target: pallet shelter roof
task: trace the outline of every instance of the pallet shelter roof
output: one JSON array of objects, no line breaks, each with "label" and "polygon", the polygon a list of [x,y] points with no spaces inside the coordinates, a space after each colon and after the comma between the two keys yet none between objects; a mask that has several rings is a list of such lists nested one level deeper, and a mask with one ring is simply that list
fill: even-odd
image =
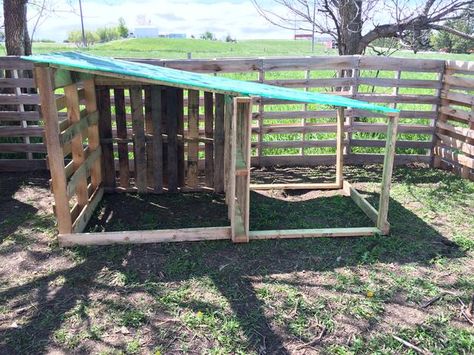
[{"label": "pallet shelter roof", "polygon": [[172,86],[208,91],[236,96],[257,96],[270,99],[276,99],[308,103],[331,105],[341,107],[348,107],[384,113],[396,113],[400,110],[339,96],[305,91],[252,82],[244,81],[168,68],[116,59],[91,55],[77,52],[63,52],[49,54],[23,57],[23,59],[39,63],[45,63],[52,67],[106,76]]}]

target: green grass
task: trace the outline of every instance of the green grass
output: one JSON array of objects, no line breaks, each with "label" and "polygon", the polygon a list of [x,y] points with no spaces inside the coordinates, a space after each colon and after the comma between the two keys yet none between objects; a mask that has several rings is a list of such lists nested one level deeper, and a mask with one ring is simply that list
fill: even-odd
[{"label": "green grass", "polygon": [[[326,354],[363,354],[412,353],[392,336],[397,336],[435,354],[468,354],[474,352],[474,329],[460,315],[460,300],[466,305],[474,292],[472,269],[474,257],[474,184],[446,172],[428,169],[396,168],[394,174],[394,181],[390,204],[391,235],[386,237],[257,241],[244,245],[233,245],[227,241],[146,245],[87,247],[61,249],[57,247],[46,177],[0,174],[0,183],[8,188],[0,191],[0,216],[9,215],[8,223],[0,223],[0,353],[17,354],[43,353],[52,351],[111,354],[200,352],[214,354],[247,354],[314,351]],[[327,224],[343,226],[365,222],[353,207],[336,197],[327,196],[301,202],[282,201],[283,195],[273,199],[252,194],[252,229],[279,227],[293,228]],[[197,196],[182,194],[177,195],[121,197],[138,201],[143,205],[128,205],[128,219],[116,219],[122,205],[105,197],[103,208],[112,216],[105,225],[109,229],[133,229],[129,221],[144,216],[146,223],[164,228],[182,225],[210,225],[219,223],[209,211],[195,205]],[[378,198],[373,192],[380,178],[380,167],[346,168],[345,173],[374,203]],[[304,170],[308,178],[322,178],[331,172],[323,168]],[[426,309],[420,306],[445,290],[451,291]],[[199,203],[212,206],[216,199],[204,197]],[[165,212],[156,215],[156,205]],[[322,333],[321,341],[313,342]]]}]

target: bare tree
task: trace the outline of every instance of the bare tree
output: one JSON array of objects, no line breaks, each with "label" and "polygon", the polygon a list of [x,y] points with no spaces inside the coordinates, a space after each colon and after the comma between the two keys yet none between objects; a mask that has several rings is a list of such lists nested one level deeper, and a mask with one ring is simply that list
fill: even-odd
[{"label": "bare tree", "polygon": [[252,0],[258,12],[269,22],[282,28],[311,32],[330,36],[337,42],[340,55],[363,54],[374,41],[381,38],[393,38],[398,39],[413,46],[424,31],[433,30],[447,31],[465,38],[474,40],[474,35],[461,32],[444,25],[446,20],[460,19],[464,16],[473,16],[472,11],[474,0],[425,0],[421,1],[405,0],[274,0],[269,6],[267,1],[257,0]]}]

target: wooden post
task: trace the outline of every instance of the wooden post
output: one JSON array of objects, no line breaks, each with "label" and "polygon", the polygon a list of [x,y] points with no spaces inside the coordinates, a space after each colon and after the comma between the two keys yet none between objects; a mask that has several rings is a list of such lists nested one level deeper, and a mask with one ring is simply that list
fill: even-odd
[{"label": "wooden post", "polygon": [[168,179],[168,192],[177,192],[178,184],[178,142],[177,138],[178,130],[178,90],[169,86],[166,90],[167,103],[166,101],[167,117],[167,131],[168,135],[167,142],[167,157]]},{"label": "wooden post", "polygon": [[192,188],[196,188],[198,184],[198,160],[199,144],[198,140],[199,136],[199,90],[188,90],[188,136],[189,140],[188,145],[188,155],[187,178],[187,185]]},{"label": "wooden post", "polygon": [[153,137],[152,150],[154,167],[153,168],[154,173],[153,176],[153,187],[155,193],[161,193],[163,189],[163,150],[162,127],[162,88],[156,85],[153,85],[150,90],[151,100],[151,111],[153,131]]},{"label": "wooden post", "polygon": [[390,196],[390,190],[395,154],[397,136],[397,132],[399,117],[399,113],[392,113],[388,115],[387,135],[384,159],[383,170],[382,183],[380,195],[378,215],[377,223],[377,227],[381,230],[383,234],[388,234],[390,226],[387,220]]},{"label": "wooden post", "polygon": [[117,137],[119,140],[117,144],[118,149],[119,165],[119,177],[120,187],[125,188],[129,188],[130,176],[129,168],[128,145],[127,136],[126,117],[125,98],[124,93],[124,89],[120,88],[114,88],[115,109],[116,125],[117,133]]},{"label": "wooden post", "polygon": [[224,94],[215,94],[215,121],[214,144],[214,152],[215,156],[214,161],[214,189],[216,193],[222,193],[224,190],[224,154],[225,146],[229,145],[224,143]]},{"label": "wooden post", "polygon": [[231,180],[235,186],[235,197],[232,208],[233,214],[231,219],[232,231],[232,241],[239,243],[249,241],[249,214],[250,192],[250,169],[251,147],[252,106],[252,98],[234,98],[234,114],[232,118],[232,129],[231,133],[232,137],[232,174]]},{"label": "wooden post", "polygon": [[55,212],[57,219],[59,233],[72,233],[72,223],[68,197],[67,196],[67,184],[63,153],[59,137],[59,128],[58,115],[54,93],[54,84],[52,71],[50,67],[41,65],[35,65],[35,75],[36,83],[40,93],[41,111],[42,118],[45,123],[45,134],[49,165],[52,183],[52,189],[55,202]]},{"label": "wooden post", "polygon": [[336,184],[340,188],[342,188],[343,180],[343,160],[344,138],[344,120],[345,122],[344,113],[344,107],[339,107],[337,110],[337,121],[336,144]]},{"label": "wooden post", "polygon": [[113,150],[112,135],[111,113],[110,92],[110,87],[101,87],[98,91],[99,103],[99,128],[102,150],[102,157],[104,180],[105,187],[115,188],[115,170]]},{"label": "wooden post", "polygon": [[[204,92],[204,104],[205,126],[205,137],[210,140],[214,138],[214,121],[213,92]],[[206,141],[205,146],[205,182],[207,187],[214,187],[214,143],[212,142]]]},{"label": "wooden post", "polygon": [[134,153],[135,183],[139,193],[146,193],[146,167],[145,144],[144,117],[142,95],[142,87],[137,87],[135,86],[130,89],[130,99],[132,118],[133,139]]}]

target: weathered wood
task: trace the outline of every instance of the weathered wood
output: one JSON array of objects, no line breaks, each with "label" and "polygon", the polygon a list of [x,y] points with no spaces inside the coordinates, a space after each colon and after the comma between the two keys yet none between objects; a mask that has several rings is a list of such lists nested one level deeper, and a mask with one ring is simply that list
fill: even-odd
[{"label": "weathered wood", "polygon": [[230,227],[206,227],[204,228],[170,229],[162,230],[154,230],[134,231],[114,232],[92,233],[68,234],[60,234],[58,238],[59,242],[62,247],[68,247],[78,245],[101,245],[124,244],[137,244],[167,242],[185,242],[211,240],[223,240],[230,239]]},{"label": "weathered wood", "polygon": [[60,133],[60,141],[63,146],[67,144],[72,143],[71,141],[76,141],[81,138],[81,134],[88,128],[93,125],[97,125],[99,118],[99,114],[97,111],[90,113],[87,112],[87,110],[83,110],[77,114],[78,120],[73,121],[69,120],[70,124],[65,130]]},{"label": "weathered wood", "polygon": [[183,140],[179,140],[178,136],[184,136],[184,103],[185,102],[184,97],[183,89],[178,87],[177,91],[177,138],[178,142],[177,144],[178,176],[178,186],[185,186],[185,145]]},{"label": "weathered wood", "polygon": [[208,187],[214,187],[214,122],[214,107],[213,94],[210,92],[204,92],[204,103],[205,125],[205,137],[209,139],[209,141],[205,143],[205,182]]},{"label": "weathered wood", "polygon": [[[67,103],[68,118],[71,124],[79,123],[81,121],[80,114],[79,98],[76,84],[70,84],[64,87]],[[83,144],[83,137],[80,131],[72,138],[71,143],[72,157],[74,170],[78,170],[85,160]],[[76,182],[75,190],[77,197],[77,203],[80,209],[84,208],[88,202],[87,176],[83,175]]]},{"label": "weathered wood", "polygon": [[[124,89],[118,88],[114,88],[114,96],[115,114],[117,133],[117,137],[122,140],[123,139],[127,139],[126,114],[126,111],[124,99]],[[119,182],[121,187],[126,188],[129,186],[130,179],[129,166],[128,148],[128,144],[124,142],[118,142],[117,147],[120,168],[119,173]]]},{"label": "weathered wood", "polygon": [[144,134],[145,152],[146,176],[146,187],[153,187],[154,175],[154,165],[153,144],[150,139],[146,139],[148,136],[149,138],[153,137],[153,124],[152,120],[151,97],[151,86],[143,86],[144,98],[144,108],[145,112],[144,121]]},{"label": "weathered wood", "polygon": [[377,223],[378,216],[378,212],[356,189],[352,187],[350,183],[344,180],[343,187],[344,193],[352,198],[352,199],[363,212],[375,223]]},{"label": "weathered wood", "polygon": [[177,192],[178,184],[178,142],[177,138],[178,130],[178,94],[177,89],[171,88],[166,88],[166,103],[167,113],[166,111],[168,141],[167,142],[167,156],[168,178],[168,192]]},{"label": "weathered wood", "polygon": [[215,192],[220,193],[224,192],[224,150],[227,145],[224,141],[225,134],[224,131],[225,120],[224,99],[224,95],[216,94],[215,97],[215,118],[214,141],[214,186]]},{"label": "weathered wood", "polygon": [[373,227],[354,227],[350,228],[333,228],[311,229],[301,229],[279,230],[271,230],[249,231],[249,239],[252,240],[275,239],[305,238],[326,237],[344,237],[367,236],[372,236],[383,233],[377,228]]},{"label": "weathered wood", "polygon": [[58,225],[58,229],[60,233],[72,233],[72,223],[69,205],[69,200],[66,193],[67,183],[64,168],[64,161],[62,153],[62,148],[59,139],[58,115],[54,95],[54,84],[52,80],[51,68],[44,66],[35,66],[35,77],[37,85],[41,93],[41,111],[42,117],[45,123],[45,134],[48,151],[49,168],[51,173],[51,183],[55,204],[55,213]]},{"label": "weathered wood", "polygon": [[[88,203],[84,209],[80,213],[74,223],[72,233],[81,233],[86,227],[96,208],[99,203],[102,199],[104,191],[103,187],[100,187],[94,191],[90,197]],[[59,233],[62,234],[64,233]]]},{"label": "weathered wood", "polygon": [[138,87],[132,87],[130,90],[133,135],[135,171],[135,183],[138,189],[139,193],[146,193],[146,159],[145,142],[144,119],[144,109],[142,97],[142,88]]},{"label": "weathered wood", "polygon": [[395,149],[399,116],[398,114],[392,114],[388,117],[387,138],[387,144],[385,150],[383,170],[381,191],[380,194],[379,206],[377,223],[377,227],[381,230],[383,234],[388,234],[390,226],[387,220],[390,196],[390,191],[395,153]]},{"label": "weathered wood", "polygon": [[[66,174],[69,178],[69,181],[67,185],[67,193],[68,197],[72,197],[73,194],[77,189],[90,174],[91,169],[94,164],[101,156],[101,150],[100,145],[96,150],[92,151],[88,148],[86,151],[86,157],[83,163],[75,170],[73,166],[73,171],[68,171],[71,169],[68,164],[66,168]],[[88,200],[88,188],[86,180],[86,200],[83,205],[87,204]]]},{"label": "weathered wood", "polygon": [[[99,121],[100,140],[112,138],[111,106],[110,105],[110,89],[106,87],[102,87],[98,89],[98,99]],[[104,186],[109,187],[115,187],[115,173],[114,164],[113,147],[112,143],[101,143],[102,156],[103,178]]]},{"label": "weathered wood", "polygon": [[153,138],[152,142],[153,152],[153,162],[154,164],[153,169],[154,173],[153,178],[153,187],[155,193],[161,193],[163,190],[163,148],[162,125],[162,91],[159,86],[153,85],[150,90],[151,100],[151,114],[153,129]]},{"label": "weathered wood", "polygon": [[[97,102],[95,86],[94,80],[85,80],[82,84],[83,88],[79,93],[79,98],[81,96],[80,92],[83,92],[85,103],[86,111],[90,114],[97,112]],[[88,130],[88,145],[91,151],[99,150],[100,146],[100,140],[99,127],[98,123],[93,125],[89,125]],[[93,165],[91,169],[91,184],[93,189],[95,190],[101,185],[102,181],[102,168],[101,159],[98,159]],[[115,172],[114,175],[115,178]]]},{"label": "weathered wood", "polygon": [[340,189],[340,183],[274,183],[272,184],[250,184],[249,188],[252,190],[273,190],[271,189],[277,190],[281,189],[298,190],[298,189],[305,190],[309,190],[332,189]]},{"label": "weathered wood", "polygon": [[344,114],[344,107],[339,107],[337,111],[337,120],[336,143],[336,183],[340,189],[342,188],[343,180],[343,159],[344,137],[344,125],[345,121]]},{"label": "weathered wood", "polygon": [[[199,135],[199,91],[189,90],[188,93],[188,137],[192,139],[197,139]],[[196,187],[198,183],[198,141],[190,141],[188,144],[188,155],[187,178],[187,185],[192,188]]]}]

